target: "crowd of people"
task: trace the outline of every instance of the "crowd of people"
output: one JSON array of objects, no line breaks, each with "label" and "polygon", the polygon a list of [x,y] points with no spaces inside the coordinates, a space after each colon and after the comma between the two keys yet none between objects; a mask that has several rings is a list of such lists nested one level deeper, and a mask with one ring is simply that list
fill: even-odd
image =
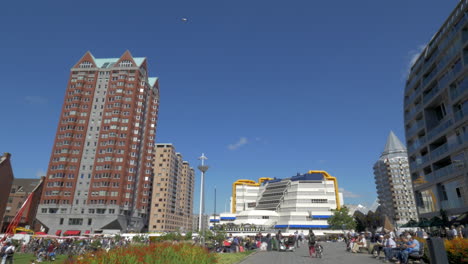
[{"label": "crowd of people", "polygon": [[347,233],[345,239],[347,246],[347,250],[353,253],[363,252],[368,252],[378,259],[383,259],[384,262],[389,262],[393,260],[397,263],[407,264],[410,256],[417,258],[422,258],[422,256],[424,245],[418,241],[418,239],[423,240],[435,236],[442,237],[447,239],[464,238],[468,238],[468,230],[462,225],[457,227],[433,229],[433,230],[429,232],[424,229],[419,227],[414,230],[406,230],[398,229],[390,230],[384,229],[380,232],[367,232],[357,233],[353,231]]},{"label": "crowd of people", "polygon": [[57,255],[65,255],[71,257],[99,250],[104,250],[108,251],[113,248],[118,247],[125,247],[131,243],[131,239],[120,237],[110,237],[70,238],[65,237],[61,238],[33,237],[27,242],[25,240],[16,242],[17,246],[16,247],[11,239],[7,239],[2,245],[0,250],[1,264],[8,264],[13,263],[13,258],[15,253],[21,254],[28,253],[33,254],[33,259],[31,259],[31,263],[38,263],[46,261],[54,261]]},{"label": "crowd of people", "polygon": [[222,246],[218,247],[217,251],[220,252],[229,253],[242,252],[246,250],[274,251],[290,250],[294,250],[294,248],[299,248],[307,242],[310,257],[316,257],[317,253],[316,250],[318,246],[320,253],[323,248],[317,243],[317,238],[311,229],[308,235],[305,235],[303,231],[296,231],[293,235],[284,236],[280,230],[276,233],[271,233],[263,234],[260,232],[253,236],[248,236],[244,238],[230,234],[223,242]]}]

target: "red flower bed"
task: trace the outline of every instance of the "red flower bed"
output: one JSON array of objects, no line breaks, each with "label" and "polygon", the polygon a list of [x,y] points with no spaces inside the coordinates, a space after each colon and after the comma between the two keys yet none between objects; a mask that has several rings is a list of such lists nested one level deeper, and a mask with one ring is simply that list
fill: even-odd
[{"label": "red flower bed", "polygon": [[157,264],[171,264],[175,263],[186,264],[208,264],[217,263],[217,258],[215,254],[209,252],[204,248],[183,243],[174,245],[167,243],[156,243],[158,244],[132,246],[124,248],[117,248],[107,252],[103,251],[78,257],[71,263],[78,264],[128,264],[132,263]]}]

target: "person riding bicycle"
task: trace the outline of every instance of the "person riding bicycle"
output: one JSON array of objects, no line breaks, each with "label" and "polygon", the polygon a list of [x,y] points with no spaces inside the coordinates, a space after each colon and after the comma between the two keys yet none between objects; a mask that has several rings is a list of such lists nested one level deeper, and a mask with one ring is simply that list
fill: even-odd
[{"label": "person riding bicycle", "polygon": [[316,257],[315,244],[316,246],[316,237],[311,228],[309,231],[308,237],[309,253],[310,257],[312,257],[312,254],[315,254]]}]

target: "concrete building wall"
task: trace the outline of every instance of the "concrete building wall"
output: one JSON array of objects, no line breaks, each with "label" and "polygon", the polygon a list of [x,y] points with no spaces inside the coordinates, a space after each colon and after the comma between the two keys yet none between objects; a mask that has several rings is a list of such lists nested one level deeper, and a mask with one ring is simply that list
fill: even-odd
[{"label": "concrete building wall", "polygon": [[7,202],[9,198],[10,191],[14,177],[12,167],[10,162],[11,154],[9,153],[4,153],[0,158],[0,183],[1,181],[0,188],[0,226],[4,225],[3,224],[3,217],[5,213],[7,205]]},{"label": "concrete building wall", "polygon": [[412,67],[406,83],[404,99],[404,120],[411,176],[420,217],[431,218],[438,215],[441,209],[445,210],[449,216],[455,216],[468,211],[468,168],[467,164],[468,150],[468,44],[468,0],[461,0],[440,29],[430,41]]},{"label": "concrete building wall", "polygon": [[241,185],[237,185],[236,188],[237,193],[236,198],[236,212],[239,212],[247,210],[254,210],[255,208],[259,193],[259,186]]}]

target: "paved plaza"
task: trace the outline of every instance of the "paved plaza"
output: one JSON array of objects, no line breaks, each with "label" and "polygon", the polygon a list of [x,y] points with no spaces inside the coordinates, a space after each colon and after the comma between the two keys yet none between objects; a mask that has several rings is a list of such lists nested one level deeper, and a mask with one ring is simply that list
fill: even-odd
[{"label": "paved plaza", "polygon": [[333,264],[365,264],[370,263],[377,264],[384,263],[380,260],[377,260],[369,254],[354,254],[346,251],[344,242],[329,243],[324,242],[320,243],[324,246],[324,255],[322,259],[314,258],[310,258],[308,254],[308,248],[306,244],[297,249],[295,252],[278,252],[274,251],[270,252],[259,252],[249,257],[239,264],[278,264],[295,263],[299,264],[308,263]]}]

